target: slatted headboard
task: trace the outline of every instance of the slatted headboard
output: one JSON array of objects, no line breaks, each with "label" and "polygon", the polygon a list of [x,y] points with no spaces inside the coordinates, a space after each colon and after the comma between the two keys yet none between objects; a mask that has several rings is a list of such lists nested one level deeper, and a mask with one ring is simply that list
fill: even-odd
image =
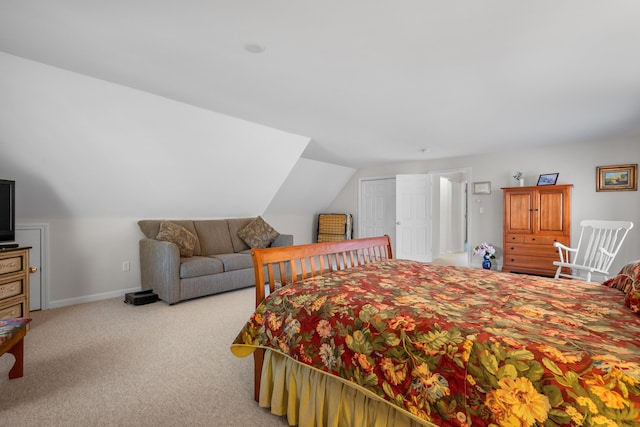
[{"label": "slatted headboard", "polygon": [[[386,259],[392,259],[392,250],[389,236],[385,236],[330,242],[261,249],[256,248],[251,251],[253,261],[256,287],[255,292],[257,306],[265,299],[265,283],[269,285],[270,292],[274,291],[277,286],[284,286],[300,280],[338,270],[342,270],[352,267]],[[262,367],[264,356],[264,349],[257,349],[254,353],[254,399],[259,402],[259,395]]]},{"label": "slatted headboard", "polygon": [[389,236],[385,236],[330,242],[260,249],[256,248],[251,251],[254,268],[256,288],[256,307],[265,297],[265,286],[260,285],[268,283],[271,293],[279,286],[284,286],[296,281],[334,271],[340,270],[381,260],[392,258],[391,242]]}]

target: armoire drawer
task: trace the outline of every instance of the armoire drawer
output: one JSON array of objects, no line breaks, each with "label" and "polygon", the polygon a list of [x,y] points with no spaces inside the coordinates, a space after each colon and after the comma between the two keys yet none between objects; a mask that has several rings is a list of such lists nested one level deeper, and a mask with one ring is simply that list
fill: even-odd
[{"label": "armoire drawer", "polygon": [[522,255],[540,256],[547,257],[555,257],[555,260],[559,260],[558,250],[554,246],[547,244],[508,244],[504,247],[504,253],[505,257],[513,255],[521,256]]},{"label": "armoire drawer", "polygon": [[553,264],[554,261],[559,261],[559,257],[543,257],[539,256],[517,255],[512,254],[510,255],[505,254],[504,261],[504,266],[509,268],[516,267],[521,267],[530,268],[551,270],[556,268]]}]

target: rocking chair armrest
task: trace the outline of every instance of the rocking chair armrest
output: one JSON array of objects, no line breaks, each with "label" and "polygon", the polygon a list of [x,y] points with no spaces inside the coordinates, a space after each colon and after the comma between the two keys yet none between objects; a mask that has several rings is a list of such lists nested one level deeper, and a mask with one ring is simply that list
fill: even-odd
[{"label": "rocking chair armrest", "polygon": [[575,253],[576,252],[579,250],[576,248],[571,248],[559,242],[554,242],[554,246],[558,248],[559,250],[563,250]]},{"label": "rocking chair armrest", "polygon": [[576,253],[578,252],[578,248],[571,248],[559,242],[554,242],[554,246],[558,248],[559,255],[561,263],[568,262],[570,258],[569,255],[571,253]]}]

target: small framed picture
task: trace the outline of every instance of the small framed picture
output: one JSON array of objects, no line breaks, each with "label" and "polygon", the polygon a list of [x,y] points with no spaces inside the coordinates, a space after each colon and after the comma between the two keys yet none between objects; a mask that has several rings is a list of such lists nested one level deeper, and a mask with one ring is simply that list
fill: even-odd
[{"label": "small framed picture", "polygon": [[537,184],[538,186],[545,185],[555,185],[557,181],[559,173],[550,173],[548,174],[541,174],[539,177]]},{"label": "small framed picture", "polygon": [[491,184],[488,180],[484,182],[474,182],[473,185],[473,194],[491,194]]},{"label": "small framed picture", "polygon": [[606,166],[596,167],[596,191],[637,191],[637,164],[627,164],[625,165]]}]

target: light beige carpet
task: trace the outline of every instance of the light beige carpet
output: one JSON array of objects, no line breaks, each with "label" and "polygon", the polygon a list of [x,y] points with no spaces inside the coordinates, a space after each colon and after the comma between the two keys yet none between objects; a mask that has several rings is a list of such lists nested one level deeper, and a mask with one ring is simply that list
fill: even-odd
[{"label": "light beige carpet", "polygon": [[259,407],[253,399],[253,357],[240,359],[232,355],[229,346],[251,313],[254,302],[254,290],[250,288],[185,302],[170,307],[162,301],[142,306],[126,305],[120,298],[31,313],[32,323],[25,342],[25,372],[23,378],[8,380],[8,372],[13,361],[12,354],[0,357],[0,426],[287,426],[286,421]]}]

